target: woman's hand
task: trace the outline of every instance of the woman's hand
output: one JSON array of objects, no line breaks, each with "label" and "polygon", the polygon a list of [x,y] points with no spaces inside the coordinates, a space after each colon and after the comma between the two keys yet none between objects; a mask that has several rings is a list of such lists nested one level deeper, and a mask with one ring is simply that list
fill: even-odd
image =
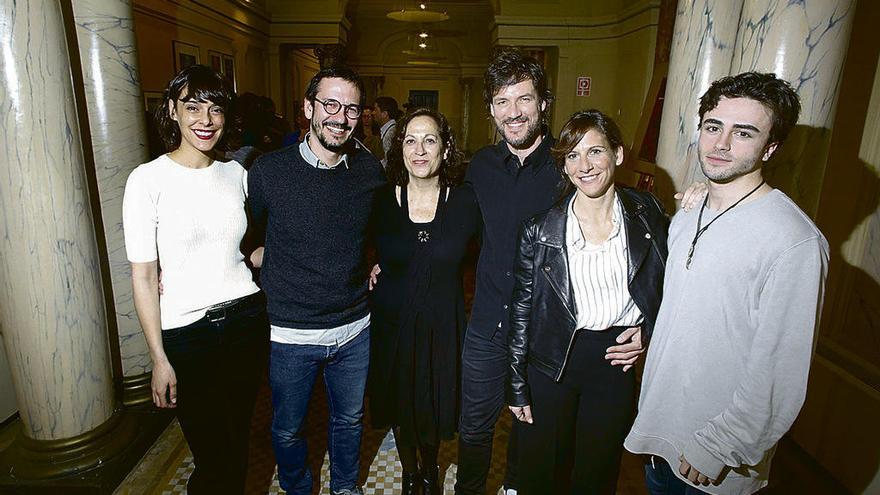
[{"label": "woman's hand", "polygon": [[516,419],[522,422],[532,424],[533,420],[531,410],[529,404],[521,407],[517,406],[509,406],[510,410]]},{"label": "woman's hand", "polygon": [[176,375],[170,363],[166,359],[154,363],[151,385],[153,401],[156,406],[160,408],[172,408],[176,407],[177,395],[176,387],[177,383],[176,379]]},{"label": "woman's hand", "polygon": [[368,287],[371,292],[378,282],[378,276],[381,272],[381,267],[377,264],[373,266],[373,267],[370,273]]},{"label": "woman's hand", "polygon": [[260,246],[254,250],[251,254],[249,258],[251,263],[254,268],[261,268],[262,264],[264,251],[264,247]]},{"label": "woman's hand", "polygon": [[610,365],[623,365],[623,371],[625,372],[632,368],[639,356],[645,350],[641,341],[641,327],[631,327],[621,332],[616,339],[618,345],[607,348],[605,359],[611,361]]},{"label": "woman's hand", "polygon": [[685,211],[689,211],[693,208],[704,198],[708,191],[708,182],[693,182],[683,193],[679,192],[674,195],[674,198],[681,201],[681,208]]}]

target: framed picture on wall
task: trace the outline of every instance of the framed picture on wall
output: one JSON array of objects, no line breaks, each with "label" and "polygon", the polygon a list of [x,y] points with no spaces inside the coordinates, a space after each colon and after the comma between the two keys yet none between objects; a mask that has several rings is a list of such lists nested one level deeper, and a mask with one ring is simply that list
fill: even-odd
[{"label": "framed picture on wall", "polygon": [[144,107],[146,112],[148,116],[151,115],[155,108],[162,103],[163,93],[161,92],[149,92],[145,91],[143,94],[144,100]]},{"label": "framed picture on wall", "polygon": [[232,89],[236,91],[235,63],[234,58],[228,55],[223,55],[222,59],[223,61],[223,69],[222,73]]},{"label": "framed picture on wall", "polygon": [[174,40],[173,45],[175,72],[179,71],[190,66],[195,65],[200,63],[199,48],[198,46],[183,42]]},{"label": "framed picture on wall", "polygon": [[219,73],[223,74],[223,54],[215,51],[209,50],[208,53],[209,66],[214,70]]},{"label": "framed picture on wall", "polygon": [[235,70],[235,65],[234,58],[230,55],[214,51],[208,51],[209,65],[212,69],[223,75],[234,91],[236,89]]}]

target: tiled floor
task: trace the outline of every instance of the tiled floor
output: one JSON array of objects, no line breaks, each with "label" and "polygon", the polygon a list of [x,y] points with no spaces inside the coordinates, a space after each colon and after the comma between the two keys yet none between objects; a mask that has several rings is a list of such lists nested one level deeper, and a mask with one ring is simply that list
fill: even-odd
[{"label": "tiled floor", "polygon": [[[387,495],[399,493],[401,484],[401,471],[392,437],[386,432],[365,427],[361,453],[362,460],[360,480],[366,494]],[[268,387],[264,387],[261,391],[252,426],[249,476],[247,486],[247,495],[283,493],[278,483],[269,435],[269,427],[271,416]],[[311,405],[307,428],[312,471],[317,482],[313,493],[329,494],[329,461],[326,451],[327,412],[322,387],[315,387],[316,393]],[[192,460],[189,450],[184,445],[176,453],[170,469],[160,474],[161,479],[152,492],[153,495],[170,495],[184,493],[187,479],[192,470]],[[505,414],[498,421],[492,467],[489,476],[489,489],[493,492],[500,488],[504,473],[504,460],[511,417]],[[636,458],[627,457],[620,481],[618,494],[641,495],[645,493],[642,482],[641,467]],[[441,473],[445,473],[444,483],[445,493],[453,493],[456,468],[455,462],[457,454],[455,442],[446,442],[441,447],[439,458]],[[176,435],[182,441],[176,422],[165,435]]]},{"label": "tiled floor", "polygon": [[[122,495],[169,495],[186,493],[185,485],[192,468],[192,458],[175,421],[144,459],[143,464],[152,463],[154,467],[138,466],[115,493]],[[760,495],[821,495],[844,494],[849,493],[834,481],[790,441],[784,439],[777,450],[770,484]],[[400,493],[401,471],[391,437],[384,432],[365,427],[362,447],[360,481],[366,494],[382,495]],[[250,462],[246,495],[283,493],[278,484],[269,432],[271,413],[268,386],[263,386],[252,424]],[[312,472],[316,481],[313,494],[329,494],[329,479],[326,440],[327,414],[322,387],[316,387],[308,421],[308,433]],[[618,495],[646,495],[641,461],[636,457],[625,453],[617,491]],[[511,418],[505,413],[498,423],[493,461],[488,488],[492,494],[500,487],[504,472],[504,458]],[[445,493],[452,494],[456,468],[454,463],[456,456],[455,441],[442,444],[439,460],[444,479]]]}]

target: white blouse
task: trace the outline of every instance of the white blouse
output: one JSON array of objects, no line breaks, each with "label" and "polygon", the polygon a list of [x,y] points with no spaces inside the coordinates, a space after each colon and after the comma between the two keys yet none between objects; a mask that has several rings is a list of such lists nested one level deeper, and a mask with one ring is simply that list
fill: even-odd
[{"label": "white blouse", "polygon": [[584,237],[573,208],[574,198],[569,202],[567,210],[566,239],[567,257],[571,282],[573,288],[575,308],[578,329],[603,330],[613,326],[634,326],[641,323],[643,316],[628,292],[628,268],[629,258],[625,231],[622,224],[623,212],[621,203],[615,192],[615,206],[612,219],[613,229],[608,239],[598,245],[589,243]]},{"label": "white blouse", "polygon": [[164,155],[134,169],[127,180],[123,202],[123,223],[126,251],[129,262],[141,263],[159,260],[162,277],[163,293],[160,298],[161,329],[170,329],[187,325],[203,317],[207,307],[258,292],[240,249],[240,243],[247,229],[245,202],[247,194],[247,172],[236,161],[222,162],[216,161],[206,168],[194,169],[183,166]]}]

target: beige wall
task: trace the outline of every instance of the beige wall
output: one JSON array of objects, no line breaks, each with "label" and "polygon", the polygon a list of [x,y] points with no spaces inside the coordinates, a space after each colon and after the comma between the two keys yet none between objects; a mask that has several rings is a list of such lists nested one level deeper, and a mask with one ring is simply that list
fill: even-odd
[{"label": "beige wall", "polygon": [[[552,130],[556,134],[571,113],[586,108],[596,108],[612,116],[620,126],[627,144],[631,146],[641,113],[641,109],[652,75],[659,1],[649,0],[622,2],[579,2],[571,0],[525,1],[502,1],[501,15],[496,16],[493,35],[497,44],[546,48],[550,56],[550,74],[556,95],[556,102],[552,117]],[[591,96],[576,96],[577,78],[581,76],[591,77]],[[548,13],[555,13],[556,17],[548,17]],[[554,61],[553,53],[559,53]]]},{"label": "beige wall", "polygon": [[640,0],[609,0],[595,1],[573,0],[499,0],[497,4],[496,13],[500,15],[511,15],[538,18],[549,16],[563,17],[569,15],[594,17],[615,16],[627,8],[644,2]]},{"label": "beige wall", "polygon": [[294,116],[302,111],[302,107],[304,96],[310,80],[320,69],[319,62],[311,49],[295,49],[290,52],[288,59],[290,64],[290,78],[288,88],[290,92],[290,106],[288,113],[291,124],[295,126]]},{"label": "beige wall", "polygon": [[191,0],[183,0],[174,3],[161,0],[135,0],[133,4],[142,90],[152,92],[161,91],[175,73],[173,40],[182,41],[198,47],[200,63],[209,64],[208,50],[234,56],[235,61],[237,92],[252,92],[262,95],[268,94],[268,40],[269,18],[264,9],[233,0],[210,0],[197,3]]}]

